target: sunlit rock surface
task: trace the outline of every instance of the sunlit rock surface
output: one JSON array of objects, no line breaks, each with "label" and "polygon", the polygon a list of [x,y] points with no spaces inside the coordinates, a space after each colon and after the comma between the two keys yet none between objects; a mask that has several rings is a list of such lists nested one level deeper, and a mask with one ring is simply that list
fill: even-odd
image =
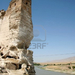
[{"label": "sunlit rock surface", "polygon": [[35,72],[33,62],[33,52],[29,50],[26,49],[28,48],[33,37],[33,27],[31,17],[31,0],[12,0],[10,3],[8,8],[7,11],[1,10],[0,13],[0,75],[35,75]]}]

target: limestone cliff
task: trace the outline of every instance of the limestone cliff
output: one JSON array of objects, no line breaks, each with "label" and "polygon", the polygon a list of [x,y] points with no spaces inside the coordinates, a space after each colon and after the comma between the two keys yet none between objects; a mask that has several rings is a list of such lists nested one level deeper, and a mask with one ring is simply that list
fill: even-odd
[{"label": "limestone cliff", "polygon": [[1,10],[0,13],[0,73],[9,75],[13,74],[11,75],[35,75],[35,73],[33,63],[33,52],[29,50],[26,49],[28,48],[33,37],[33,27],[31,17],[31,0],[12,0],[10,3],[8,8],[7,11]]}]

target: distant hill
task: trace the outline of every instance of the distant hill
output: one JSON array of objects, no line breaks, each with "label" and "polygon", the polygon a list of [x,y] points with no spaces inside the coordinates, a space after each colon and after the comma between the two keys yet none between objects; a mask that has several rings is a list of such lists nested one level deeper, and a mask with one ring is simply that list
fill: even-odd
[{"label": "distant hill", "polygon": [[70,57],[65,59],[60,60],[56,60],[48,62],[42,63],[40,64],[58,64],[61,63],[61,64],[65,63],[63,64],[68,63],[75,63],[75,55],[74,57]]},{"label": "distant hill", "polygon": [[70,57],[65,59],[52,61],[50,62],[53,62],[56,63],[54,62],[59,63],[71,63],[69,62],[74,63],[75,61],[75,55],[74,57]]}]

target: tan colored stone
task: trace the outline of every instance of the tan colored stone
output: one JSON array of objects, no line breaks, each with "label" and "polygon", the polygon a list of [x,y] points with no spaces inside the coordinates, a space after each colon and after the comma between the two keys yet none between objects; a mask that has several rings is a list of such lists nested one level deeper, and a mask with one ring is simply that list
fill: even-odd
[{"label": "tan colored stone", "polygon": [[15,64],[8,63],[7,65],[6,63],[6,68],[12,70],[16,70],[16,68],[17,68]]},{"label": "tan colored stone", "polygon": [[0,13],[0,71],[2,75],[35,75],[34,67],[33,62],[33,52],[29,50],[26,49],[28,48],[33,37],[33,27],[31,17],[31,0],[11,0],[11,1],[7,10],[8,11],[1,10]]}]

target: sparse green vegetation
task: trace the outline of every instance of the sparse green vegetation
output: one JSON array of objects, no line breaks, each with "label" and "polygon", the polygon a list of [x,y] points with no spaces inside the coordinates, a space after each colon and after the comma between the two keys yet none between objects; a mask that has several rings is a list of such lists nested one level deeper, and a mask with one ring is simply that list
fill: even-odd
[{"label": "sparse green vegetation", "polygon": [[69,69],[72,69],[70,68],[72,67],[68,66]]},{"label": "sparse green vegetation", "polygon": [[38,63],[34,63],[35,66],[40,66],[42,65]]},{"label": "sparse green vegetation", "polygon": [[72,66],[73,69],[75,69],[75,66]]},{"label": "sparse green vegetation", "polygon": [[70,63],[69,63],[65,65],[70,65]]}]

